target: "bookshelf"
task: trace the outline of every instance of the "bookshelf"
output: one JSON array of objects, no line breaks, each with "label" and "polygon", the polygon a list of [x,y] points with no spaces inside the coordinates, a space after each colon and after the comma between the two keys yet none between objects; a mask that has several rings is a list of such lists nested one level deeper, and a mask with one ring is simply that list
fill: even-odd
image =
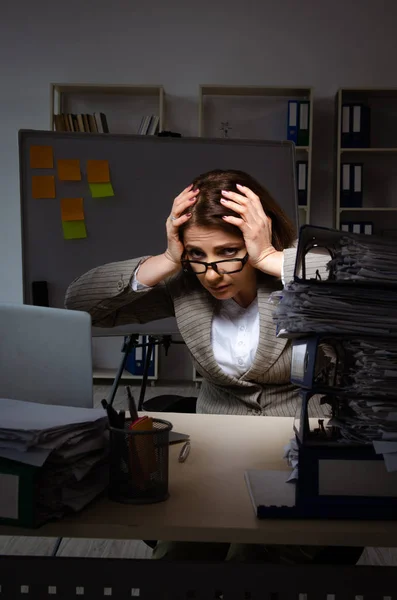
[{"label": "bookshelf", "polygon": [[159,115],[159,132],[165,128],[165,92],[162,85],[95,84],[51,83],[50,88],[50,129],[54,130],[54,115],[65,113],[88,113],[101,112],[106,115],[110,133],[137,133],[142,117],[148,115]]},{"label": "bookshelf", "polygon": [[[397,232],[397,88],[340,88],[336,94],[335,105],[336,114],[335,191],[335,228],[340,229],[344,228],[352,231],[356,225],[356,232],[367,232],[397,238]],[[364,231],[363,224],[370,225],[368,231]]]},{"label": "bookshelf", "polygon": [[312,156],[313,122],[313,89],[309,87],[234,86],[203,84],[199,86],[198,121],[198,137],[225,137],[225,133],[222,124],[229,123],[230,127],[226,137],[235,138],[278,140],[287,140],[288,100],[308,101],[310,105],[309,120],[309,145],[295,147],[297,162],[307,162],[307,200],[305,206],[299,206],[299,225],[310,223]]}]

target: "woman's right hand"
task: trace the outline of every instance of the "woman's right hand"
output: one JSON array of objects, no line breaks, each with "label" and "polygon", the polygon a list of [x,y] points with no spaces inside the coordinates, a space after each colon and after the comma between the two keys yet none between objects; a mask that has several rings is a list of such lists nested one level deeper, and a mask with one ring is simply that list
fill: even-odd
[{"label": "woman's right hand", "polygon": [[174,200],[170,214],[166,222],[167,239],[168,243],[167,248],[164,254],[166,258],[179,267],[184,248],[182,243],[179,238],[179,227],[190,219],[191,213],[189,212],[182,214],[188,208],[194,204],[197,198],[199,191],[198,189],[193,190],[193,185],[190,185],[181,192]]}]

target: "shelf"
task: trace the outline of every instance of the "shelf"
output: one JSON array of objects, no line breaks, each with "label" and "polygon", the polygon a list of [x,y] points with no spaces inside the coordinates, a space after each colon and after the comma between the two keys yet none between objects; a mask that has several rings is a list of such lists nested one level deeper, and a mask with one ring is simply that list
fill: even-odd
[{"label": "shelf", "polygon": [[298,209],[300,210],[307,211],[307,205],[298,205]]},{"label": "shelf", "polygon": [[[113,380],[116,376],[118,371],[117,369],[101,368],[93,368],[93,379],[111,379]],[[136,380],[142,379],[142,376],[133,375],[127,371],[124,370],[121,379]],[[148,376],[148,379],[151,380],[156,379],[156,377]]]},{"label": "shelf", "polygon": [[340,148],[340,153],[350,152],[351,153],[397,153],[397,147],[391,147],[389,148]]},{"label": "shelf", "polygon": [[241,96],[239,95],[256,96],[284,96],[288,97],[293,96],[310,96],[312,89],[311,87],[278,87],[256,86],[234,86],[210,84],[204,84],[200,86],[200,91],[202,95],[217,95],[230,96],[234,95]]},{"label": "shelf", "polygon": [[103,112],[106,116],[110,133],[137,133],[142,116],[153,114],[159,116],[159,132],[165,129],[165,93],[163,85],[150,85],[71,83],[50,83],[50,129],[55,130],[54,115],[64,113],[84,114],[88,113]]},{"label": "shelf", "polygon": [[307,146],[295,146],[295,151],[304,151],[308,152],[309,151],[309,147]]},{"label": "shelf", "polygon": [[397,97],[397,88],[367,88],[341,88],[340,91],[342,95],[345,94],[352,96],[357,95],[358,99],[364,95],[368,97],[382,97],[386,98],[391,97]]},{"label": "shelf", "polygon": [[53,86],[55,92],[62,93],[85,93],[108,94],[117,94],[136,95],[151,96],[149,95],[157,96],[163,89],[163,85],[139,85],[117,84],[70,84],[54,83]]},{"label": "shelf", "polygon": [[397,207],[393,208],[394,207],[344,207],[339,209],[339,212],[353,211],[358,212],[366,212],[370,211],[385,212],[389,211],[390,212],[395,212],[397,211]]}]

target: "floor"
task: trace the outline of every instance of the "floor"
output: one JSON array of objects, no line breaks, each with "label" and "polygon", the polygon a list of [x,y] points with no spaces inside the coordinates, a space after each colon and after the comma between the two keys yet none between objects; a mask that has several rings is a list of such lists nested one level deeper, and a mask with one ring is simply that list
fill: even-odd
[{"label": "floor", "polygon": [[[0,555],[52,555],[55,550],[57,556],[103,557],[122,558],[138,558],[145,559],[150,558],[152,551],[142,540],[116,540],[63,538],[58,548],[58,540],[54,538],[5,536],[0,536]],[[366,548],[358,563],[363,565],[392,566],[397,566],[397,548]],[[185,382],[168,385],[157,384],[153,386],[149,385],[146,390],[144,399],[163,394],[178,394],[184,396],[196,396],[198,391],[193,383]],[[125,385],[130,385],[132,394],[136,402],[139,398],[140,386],[134,383],[122,382],[117,392],[114,403],[115,408],[127,408]],[[110,391],[109,385],[104,381],[94,386],[94,406],[100,406],[101,398],[107,398]]]}]

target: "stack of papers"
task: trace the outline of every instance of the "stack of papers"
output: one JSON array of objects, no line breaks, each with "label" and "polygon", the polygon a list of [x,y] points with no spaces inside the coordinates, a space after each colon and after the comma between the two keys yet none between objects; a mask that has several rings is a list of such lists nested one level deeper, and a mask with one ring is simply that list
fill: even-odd
[{"label": "stack of papers", "polygon": [[365,287],[345,286],[337,284],[327,283],[309,285],[294,282],[286,285],[285,289],[272,295],[272,300],[276,305],[274,316],[278,337],[294,337],[317,333],[384,336],[391,335],[397,336],[397,288],[384,290],[374,287]]},{"label": "stack of papers", "polygon": [[[372,444],[377,454],[383,454],[387,471],[397,471],[397,242],[392,240],[334,232],[330,254],[333,258],[327,265],[332,277],[324,281],[294,281],[286,285],[284,289],[273,294],[271,300],[275,305],[274,317],[278,337],[295,338],[319,334],[342,339],[343,355],[337,357],[348,365],[347,379],[343,384],[343,394],[335,387],[334,397],[339,407],[338,414],[329,421],[328,426],[336,428],[339,433],[338,439],[343,443],[366,445]],[[296,470],[296,460],[291,445],[285,452],[291,467]],[[321,229],[316,239],[321,248]]]},{"label": "stack of papers", "polygon": [[396,262],[397,250],[397,244],[395,240],[380,239],[372,236],[362,236],[358,237],[342,236],[339,241],[339,246],[336,252],[335,257],[328,265],[335,277],[339,281],[359,281],[371,283],[386,284],[397,284],[397,266]]},{"label": "stack of papers", "polygon": [[107,417],[102,409],[89,409],[41,404],[9,399],[0,398],[0,457],[35,467],[38,467],[36,497],[42,519],[58,517],[71,510],[76,511],[82,508],[106,488],[108,481],[108,454]]}]

